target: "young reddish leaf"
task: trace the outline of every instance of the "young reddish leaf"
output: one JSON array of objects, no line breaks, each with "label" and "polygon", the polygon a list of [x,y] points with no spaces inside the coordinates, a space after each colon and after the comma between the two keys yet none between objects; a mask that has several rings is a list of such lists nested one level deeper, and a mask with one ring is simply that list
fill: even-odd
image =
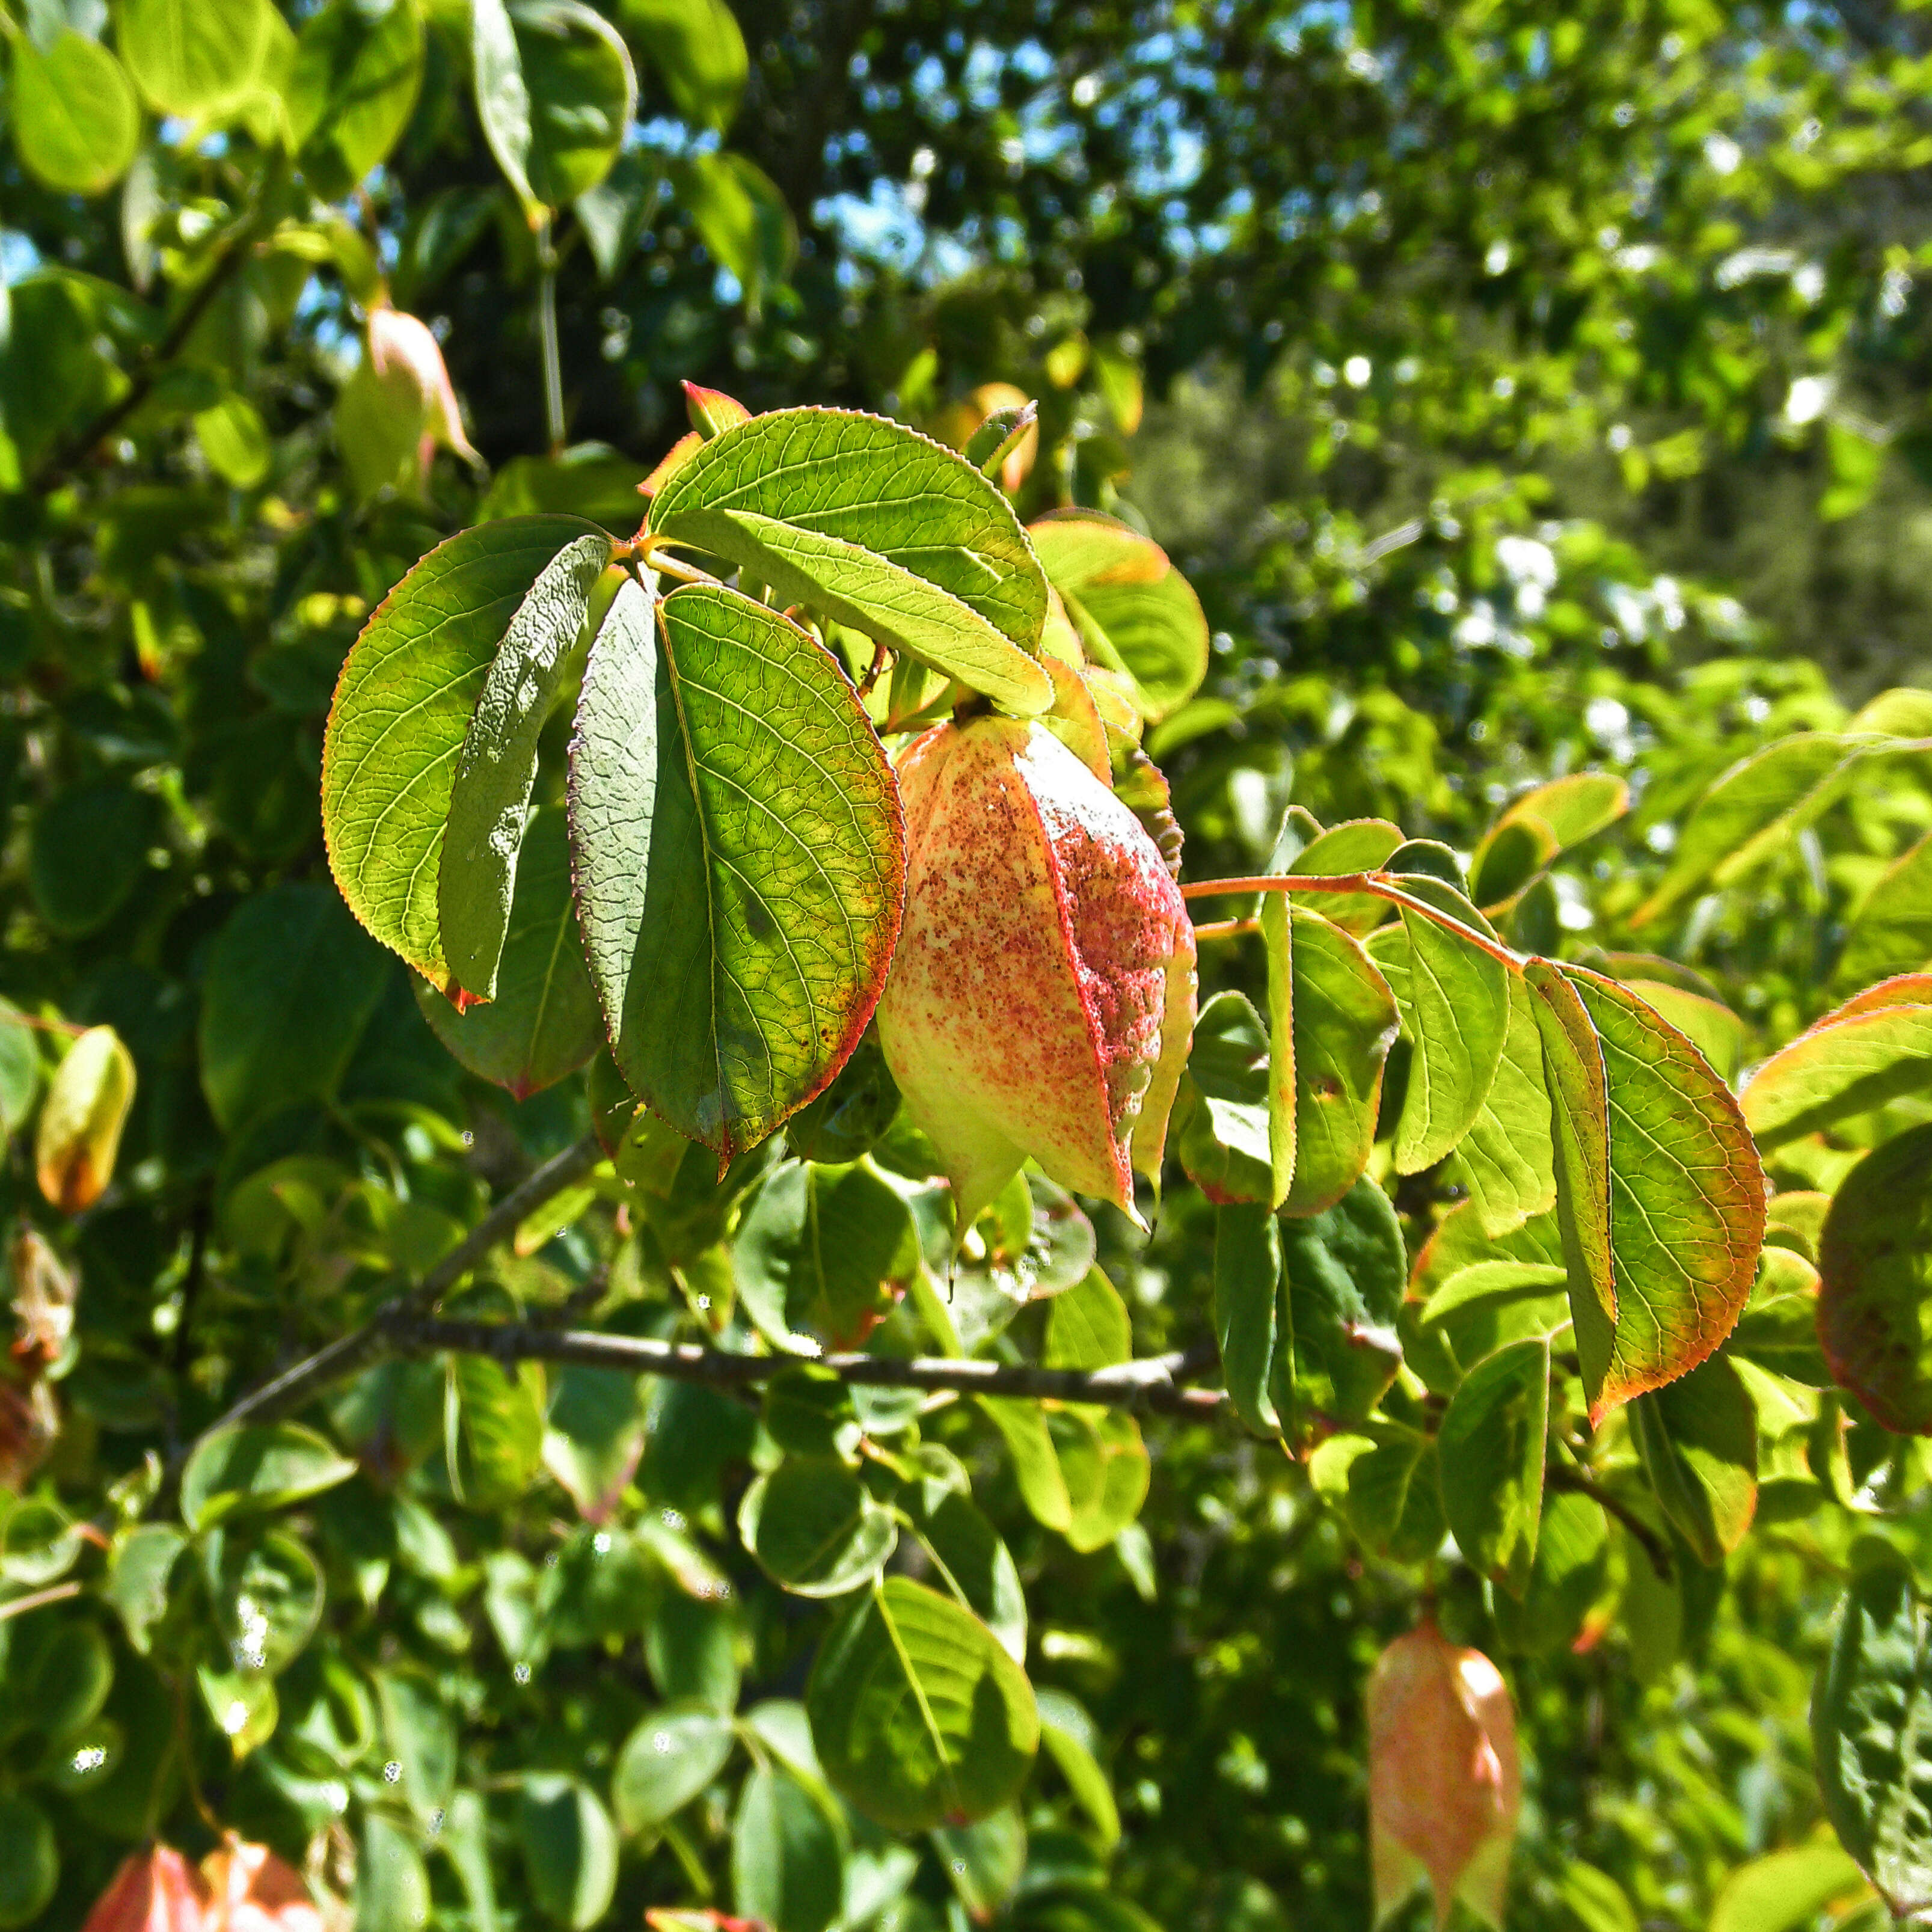
[{"label": "young reddish leaf", "polygon": [[1932,1084],[1932,974],[1917,974],[1898,976],[1866,989],[1823,1018],[1757,1068],[1742,1091],[1744,1118],[1762,1147],[1769,1148],[1873,1109],[1897,1096]]},{"label": "young reddish leaf", "polygon": [[380,605],[350,650],[338,680],[323,740],[321,813],[331,868],[349,907],[372,934],[446,993],[455,984],[442,944],[439,902],[440,867],[458,758],[496,652],[533,589],[560,554],[599,532],[572,518],[509,518],[461,533],[429,553]]},{"label": "young reddish leaf", "polygon": [[1508,1690],[1492,1664],[1479,1652],[1450,1645],[1432,1622],[1426,1622],[1386,1648],[1371,1675],[1366,1692],[1372,1870],[1377,1921],[1397,1906],[1425,1874],[1435,1897],[1437,1932],[1444,1927],[1459,1898],[1478,1918],[1498,1928],[1522,1792],[1514,1715]]},{"label": "young reddish leaf", "polygon": [[752,412],[741,403],[723,392],[686,380],[682,382],[688,416],[693,430],[701,441],[707,441],[752,418]]},{"label": "young reddish leaf", "polygon": [[1923,1310],[1932,1290],[1932,1125],[1920,1125],[1898,1136],[1862,1159],[1840,1185],[1826,1220],[1819,1246],[1818,1331],[1833,1377],[1859,1399],[1885,1427],[1898,1433],[1932,1434],[1932,1366],[1924,1337]]},{"label": "young reddish leaf", "polygon": [[205,1932],[210,1888],[202,1876],[172,1848],[158,1844],[126,1859],[90,1912],[82,1932]]},{"label": "young reddish leaf", "polygon": [[133,1057],[112,1028],[97,1025],[80,1035],[61,1062],[44,1102],[35,1141],[36,1178],[47,1202],[66,1214],[78,1214],[96,1202],[112,1178],[120,1139],[136,1089],[136,1071]]},{"label": "young reddish leaf", "polygon": [[1762,1171],[1736,1101],[1691,1042],[1627,989],[1593,973],[1534,960],[1528,968],[1555,1108],[1558,1200],[1581,1366],[1593,1424],[1630,1396],[1664,1385],[1706,1360],[1733,1326],[1749,1293],[1766,1221]]},{"label": "young reddish leaf", "polygon": [[901,756],[909,844],[905,926],[879,1010],[879,1037],[914,1120],[938,1146],[955,1188],[956,1226],[962,1233],[1030,1155],[1063,1185],[1134,1211],[1131,1167],[1157,1168],[1171,1094],[1186,1053],[1193,1010],[1194,940],[1186,909],[1154,845],[1132,814],[1044,728],[988,716],[928,731]]},{"label": "young reddish leaf", "polygon": [[223,1845],[203,1860],[201,1873],[211,1894],[201,1932],[324,1932],[325,1921],[300,1875],[263,1845],[247,1844],[231,1832]]}]

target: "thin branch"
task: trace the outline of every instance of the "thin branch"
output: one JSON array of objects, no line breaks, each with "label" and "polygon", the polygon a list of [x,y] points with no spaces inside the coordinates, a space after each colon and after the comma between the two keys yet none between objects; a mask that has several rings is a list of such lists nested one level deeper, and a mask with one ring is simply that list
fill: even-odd
[{"label": "thin branch", "polygon": [[1404,889],[1393,875],[1376,871],[1336,875],[1260,875],[1194,882],[1180,886],[1182,897],[1189,899],[1274,891],[1294,894],[1372,896],[1424,916],[1520,974],[1526,964],[1525,957]]},{"label": "thin branch", "polygon": [[56,1584],[23,1596],[0,1601],[0,1623],[39,1608],[80,1595],[83,1586],[78,1582],[71,1580]]},{"label": "thin branch", "polygon": [[1668,1582],[1673,1577],[1675,1566],[1667,1541],[1618,1497],[1589,1477],[1560,1463],[1552,1463],[1548,1469],[1546,1480],[1551,1489],[1581,1495],[1594,1502],[1622,1525],[1644,1551],[1659,1580]]},{"label": "thin branch", "polygon": [[812,1357],[748,1354],[650,1338],[550,1328],[524,1323],[454,1320],[400,1312],[378,1318],[387,1352],[417,1354],[447,1352],[484,1356],[507,1365],[527,1360],[543,1360],[644,1373],[724,1389],[754,1388],[789,1370],[807,1364],[830,1372],[848,1385],[1049,1400],[1166,1414],[1200,1416],[1216,1414],[1228,1401],[1222,1391],[1181,1387],[1179,1378],[1206,1367],[1215,1356],[1213,1347],[1144,1359],[1091,1371],[1052,1369],[975,1358],[896,1358],[850,1352]]},{"label": "thin branch", "polygon": [[291,1412],[316,1392],[381,1356],[395,1352],[390,1324],[430,1307],[536,1208],[581,1179],[603,1157],[601,1144],[591,1134],[545,1162],[508,1195],[412,1288],[387,1302],[359,1328],[341,1336],[242,1398],[202,1435],[242,1422],[266,1420]]},{"label": "thin branch", "polygon": [[181,310],[162,340],[138,364],[126,392],[57,449],[32,478],[31,488],[43,491],[64,476],[140,408],[219,293],[246,260],[253,248],[260,217],[259,208],[245,217]]},{"label": "thin branch", "polygon": [[1197,944],[1247,934],[1260,931],[1260,921],[1256,918],[1236,918],[1216,921],[1203,922],[1195,926],[1192,934]]}]

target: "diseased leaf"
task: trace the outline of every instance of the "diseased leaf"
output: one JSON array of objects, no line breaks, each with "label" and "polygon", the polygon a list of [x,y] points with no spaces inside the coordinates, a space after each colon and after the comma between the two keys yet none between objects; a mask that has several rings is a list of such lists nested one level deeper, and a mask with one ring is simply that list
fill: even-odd
[{"label": "diseased leaf", "polygon": [[1631,1396],[1664,1385],[1708,1358],[1733,1326],[1750,1292],[1766,1221],[1762,1170],[1736,1102],[1688,1040],[1626,989],[1596,974],[1538,960],[1528,968],[1556,1108],[1558,1206],[1580,1362],[1593,1421]]},{"label": "diseased leaf", "polygon": [[1869,1112],[1898,1096],[1932,1085],[1932,974],[1898,976],[1863,992],[1820,1020],[1754,1070],[1740,1095],[1745,1121],[1761,1146],[1768,1148]]},{"label": "diseased leaf", "polygon": [[324,737],[322,817],[332,868],[344,897],[361,922],[442,992],[452,991],[453,980],[441,935],[438,878],[458,762],[494,658],[524,603],[558,554],[587,537],[608,543],[601,533],[573,518],[544,517],[502,520],[458,535],[429,553],[378,607],[344,662]]},{"label": "diseased leaf", "polygon": [[1030,1684],[984,1624],[946,1598],[907,1579],[893,1576],[859,1600],[824,1642],[806,1696],[812,1736],[827,1778],[862,1813],[891,1830],[908,1832],[968,1822],[1000,1809],[1018,1792],[1036,1752],[1040,1725]]},{"label": "diseased leaf", "polygon": [[1932,1289],[1932,1124],[1908,1130],[1864,1156],[1840,1184],[1825,1222],[1819,1248],[1818,1335],[1834,1379],[1858,1398],[1884,1426],[1898,1433],[1932,1434],[1932,1342],[1928,1340],[1924,1311]]},{"label": "diseased leaf", "polygon": [[716,551],[774,584],[788,602],[802,602],[898,648],[1024,714],[1044,712],[1052,702],[1052,683],[1033,653],[1046,614],[1046,580],[1008,502],[996,487],[952,452],[899,425],[857,412],[801,408],[758,416],[709,441],[664,482],[652,502],[652,532]]},{"label": "diseased leaf", "polygon": [[570,814],[579,904],[591,973],[626,1082],[667,1122],[727,1157],[758,1142],[830,1082],[870,1022],[898,932],[905,863],[902,820],[894,777],[848,680],[825,649],[774,612],[723,587],[686,586],[657,604],[634,581],[621,589],[592,645],[572,746]]},{"label": "diseased leaf", "polygon": [[610,557],[610,542],[600,533],[569,542],[539,572],[511,621],[487,672],[456,759],[438,870],[437,907],[442,946],[452,980],[466,993],[487,1000],[496,998],[497,968],[506,942],[538,757],[538,740],[560,689],[578,666],[592,593]]},{"label": "diseased leaf", "polygon": [[417,1002],[442,1044],[469,1070],[507,1088],[518,1100],[554,1084],[590,1060],[603,1042],[602,1018],[587,972],[574,908],[565,813],[552,807],[536,814],[526,832],[494,992],[490,1003],[460,1011],[419,980],[413,982]]}]

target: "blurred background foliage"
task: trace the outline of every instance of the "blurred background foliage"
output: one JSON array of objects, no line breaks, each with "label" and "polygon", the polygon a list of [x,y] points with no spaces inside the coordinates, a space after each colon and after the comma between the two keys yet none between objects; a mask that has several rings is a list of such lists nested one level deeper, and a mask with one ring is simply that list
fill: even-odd
[{"label": "blurred background foliage", "polygon": [[[1932,14],[1881,0],[1785,10],[1694,0],[612,0],[602,10],[634,63],[632,114],[618,87],[597,183],[536,228],[494,158],[476,102],[466,0],[208,1],[205,18],[260,42],[254,64],[186,79],[136,57],[159,0],[2,0],[9,139],[0,147],[0,807],[4,992],[50,1022],[112,1023],[140,1072],[114,1190],[77,1222],[34,1193],[25,1136],[4,1185],[79,1283],[81,1348],[58,1384],[59,1432],[20,1501],[0,1498],[8,1590],[42,1588],[76,1560],[74,1522],[145,1496],[142,1456],[168,1452],[282,1357],[343,1327],[389,1271],[437,1253],[499,1189],[581,1132],[580,1082],[521,1102],[462,1074],[436,1046],[399,968],[338,920],[316,818],[320,722],[350,640],[391,584],[442,536],[499,514],[569,508],[626,533],[636,486],[683,428],[678,384],[718,388],[754,407],[832,402],[884,410],[959,442],[1000,383],[1040,401],[1022,513],[1106,508],[1165,544],[1200,591],[1215,635],[1208,683],[1148,748],[1169,772],[1195,875],[1263,861],[1284,814],[1377,815],[1464,849],[1529,782],[1588,764],[1631,781],[1635,809],[1580,854],[1564,856],[1528,912],[1537,944],[1665,950],[1738,1016],[1739,1062],[1815,1017],[1841,939],[1886,866],[1932,824],[1932,794],[1891,765],[1723,890],[1688,900],[1639,938],[1631,916],[1667,863],[1690,802],[1732,760],[1792,731],[1840,726],[1875,692],[1928,679],[1932,578]],[[10,1632],[0,1806],[13,1786],[56,1819],[58,1888],[45,1923],[74,1925],[127,1845],[156,1826],[206,1839],[180,1772],[229,1820],[325,1881],[354,1869],[326,1822],[352,1800],[362,1923],[569,1923],[544,1847],[589,1830],[560,1798],[497,1810],[496,1880],[466,1792],[528,1768],[607,1778],[653,1695],[725,1708],[796,1697],[813,1612],[760,1582],[725,1533],[755,1426],[722,1397],[658,1387],[628,1504],[623,1576],[581,1590],[547,1580],[590,1573],[609,1538],[576,1525],[590,1475],[556,1450],[546,1476],[513,1384],[477,1412],[511,1416],[501,1492],[449,1494],[440,1383],[395,1368],[346,1394],[332,1412],[373,1474],[316,1504],[328,1641],[305,1652],[277,1741],[236,1760],[142,1661],[152,1634],[104,1616],[90,1641],[112,1652],[105,1783],[29,1770],[50,1736],[32,1686],[70,1668]],[[1110,1770],[1113,1800],[1042,1771],[1025,1801],[1028,1838],[941,1845],[912,1871],[881,1836],[770,1782],[797,1756],[788,1706],[730,1768],[626,1858],[610,1923],[646,1905],[777,1913],[785,1932],[1007,1916],[1204,1932],[1358,1927],[1368,1912],[1360,1688],[1368,1662],[1414,1612],[1411,1572],[1380,1561],[1314,1495],[1303,1472],[1228,1430],[1149,1424],[1153,1482],[1138,1529],[1078,1554],[1030,1517],[1006,1465],[960,1433],[1025,1580],[1036,1678]],[[1527,1928],[1705,1927],[1728,1872],[1817,1826],[1803,1706],[1850,1532],[1828,1514],[1755,1537],[1730,1572],[1649,1589],[1621,1542],[1578,1531],[1559,1612],[1526,1625],[1446,1578],[1442,1615],[1509,1672],[1524,1727],[1528,1796],[1511,1922]],[[1165,1220],[1146,1253],[1103,1216],[1101,1255],[1132,1312],[1137,1354],[1202,1332],[1198,1203]],[[621,1248],[608,1205],[549,1237],[478,1294],[568,1304]],[[459,418],[425,377],[384,392],[371,316],[424,321],[446,363]],[[0,1104],[9,1129],[28,1120],[62,1036],[0,1034]],[[1912,1454],[1853,1472],[1904,1541],[1927,1534]],[[634,1285],[614,1325],[688,1333],[700,1302]],[[716,1251],[736,1175],[682,1195],[692,1254]],[[1258,985],[1258,953],[1222,949],[1203,990]],[[1786,1186],[1829,1185],[1830,1149],[1792,1150]],[[78,85],[105,105],[79,135],[49,106]],[[1413,1251],[1444,1204],[1403,1196]],[[547,284],[554,290],[558,394],[547,404]]]}]

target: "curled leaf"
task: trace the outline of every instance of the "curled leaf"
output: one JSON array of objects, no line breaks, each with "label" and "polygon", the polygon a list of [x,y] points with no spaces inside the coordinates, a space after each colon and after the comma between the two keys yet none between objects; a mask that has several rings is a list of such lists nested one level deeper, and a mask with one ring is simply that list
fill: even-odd
[{"label": "curled leaf", "polygon": [[51,1204],[68,1214],[79,1214],[97,1202],[112,1178],[120,1140],[136,1089],[134,1058],[112,1027],[97,1025],[76,1038],[57,1071],[43,1107],[35,1144],[37,1176],[42,1194]]}]

